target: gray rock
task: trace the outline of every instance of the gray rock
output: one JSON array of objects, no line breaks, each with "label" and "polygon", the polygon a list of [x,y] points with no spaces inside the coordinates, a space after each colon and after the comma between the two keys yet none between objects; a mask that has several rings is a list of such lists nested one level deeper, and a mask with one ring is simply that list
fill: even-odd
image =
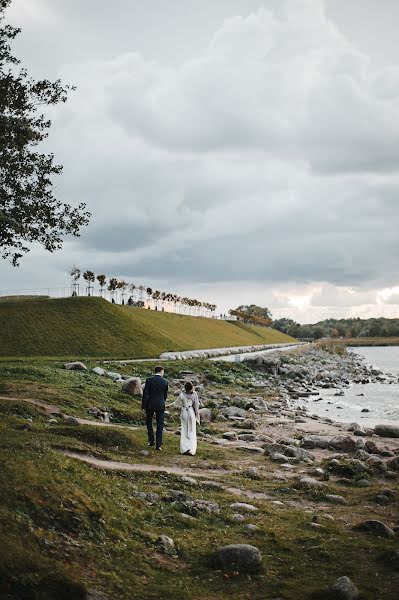
[{"label": "gray rock", "polygon": [[356,440],[352,437],[348,435],[341,435],[331,438],[329,441],[329,447],[343,452],[354,452],[356,449]]},{"label": "gray rock", "polygon": [[200,421],[202,423],[210,423],[212,420],[212,413],[210,409],[206,408],[201,408],[199,409]]},{"label": "gray rock", "polygon": [[131,377],[124,381],[124,382],[122,386],[122,392],[132,396],[142,396],[142,388],[141,379],[138,377]]},{"label": "gray rock", "polygon": [[197,480],[191,477],[187,476],[182,476],[181,479],[182,482],[197,487],[199,484]]},{"label": "gray rock", "polygon": [[309,490],[320,490],[326,487],[324,483],[310,477],[301,477],[297,485],[300,489]]},{"label": "gray rock", "polygon": [[255,506],[250,504],[238,502],[235,503],[231,504],[230,507],[231,508],[238,511],[241,510],[247,512],[255,512],[259,509]]},{"label": "gray rock", "polygon": [[344,576],[338,579],[332,587],[331,590],[336,596],[336,600],[356,600],[359,596],[359,592],[357,588],[351,580],[348,577]]},{"label": "gray rock", "polygon": [[152,492],[133,491],[131,497],[136,499],[143,500],[143,501],[151,503],[151,504],[159,501],[159,496],[156,492]]},{"label": "gray rock", "polygon": [[395,456],[397,457],[390,458],[387,462],[387,468],[391,471],[399,471],[399,456]]},{"label": "gray rock", "polygon": [[361,479],[357,481],[356,486],[362,488],[370,487],[370,481],[367,479]]},{"label": "gray rock", "polygon": [[262,558],[259,549],[254,546],[247,544],[232,544],[219,548],[214,555],[214,561],[217,567],[218,567],[225,572],[232,572],[237,571],[240,573],[250,573],[257,572],[261,569],[262,563]]},{"label": "gray rock", "polygon": [[359,531],[364,531],[372,533],[380,537],[388,538],[392,538],[396,535],[393,530],[385,524],[380,521],[374,520],[367,520],[354,526],[353,529]]},{"label": "gray rock", "polygon": [[231,441],[235,441],[238,439],[238,435],[237,432],[233,431],[227,431],[222,434],[222,437],[227,440]]},{"label": "gray rock", "polygon": [[96,367],[92,369],[92,372],[100,376],[104,376],[106,373],[105,369],[104,369],[100,367]]},{"label": "gray rock", "polygon": [[232,520],[239,522],[243,522],[245,520],[245,516],[241,515],[243,514],[236,513],[231,516]]},{"label": "gray rock", "polygon": [[158,537],[157,543],[161,551],[166,554],[175,554],[175,544],[173,539],[165,535],[162,535]]},{"label": "gray rock", "polygon": [[66,363],[64,364],[64,368],[68,370],[87,370],[87,368],[84,364],[84,363],[77,361],[73,362]]},{"label": "gray rock", "polygon": [[306,437],[302,439],[301,446],[308,449],[319,448],[325,449],[328,447],[329,443],[329,438],[321,436],[313,435]]},{"label": "gray rock", "polygon": [[78,420],[74,417],[70,416],[64,416],[64,423],[68,425],[75,426],[79,426],[80,424]]},{"label": "gray rock", "polygon": [[245,418],[246,414],[245,410],[239,407],[233,406],[227,406],[229,407],[224,407],[220,409],[221,414],[222,414],[227,417],[241,417]]},{"label": "gray rock", "polygon": [[107,377],[108,377],[114,381],[120,381],[121,379],[121,377],[119,373],[113,372],[106,372]]},{"label": "gray rock", "polygon": [[252,532],[258,531],[259,529],[259,527],[254,524],[246,524],[245,527],[246,530]]},{"label": "gray rock", "polygon": [[215,514],[219,514],[220,510],[219,504],[204,500],[189,500],[184,502],[183,503],[182,508],[184,513],[185,512],[192,516],[196,517],[202,513]]},{"label": "gray rock", "polygon": [[236,447],[241,450],[249,453],[258,454],[264,454],[264,452],[263,448],[261,448],[254,446],[241,445]]},{"label": "gray rock", "polygon": [[347,505],[347,502],[345,498],[339,495],[327,494],[325,495],[325,499],[329,502],[333,504],[340,505]]},{"label": "gray rock", "polygon": [[398,425],[388,424],[382,424],[374,427],[374,433],[381,437],[398,438],[399,438],[399,427]]},{"label": "gray rock", "polygon": [[244,434],[239,434],[238,437],[239,440],[242,441],[252,442],[256,440],[256,435],[254,434],[242,433]]}]

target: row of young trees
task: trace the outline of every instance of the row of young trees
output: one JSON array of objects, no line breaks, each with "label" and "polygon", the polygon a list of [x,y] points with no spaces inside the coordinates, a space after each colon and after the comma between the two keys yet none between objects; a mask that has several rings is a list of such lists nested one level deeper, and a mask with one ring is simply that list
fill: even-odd
[{"label": "row of young trees", "polygon": [[94,285],[97,280],[100,296],[104,297],[108,291],[112,302],[120,300],[121,304],[126,304],[164,311],[196,316],[213,317],[216,310],[216,305],[187,297],[183,297],[173,293],[156,290],[146,286],[128,282],[110,276],[109,280],[105,274],[101,274],[95,275],[94,271],[88,270],[83,272],[77,267],[73,267],[70,272],[72,280],[72,295],[77,297],[80,293],[80,281],[82,277],[85,282],[85,294],[90,296],[95,294]]}]

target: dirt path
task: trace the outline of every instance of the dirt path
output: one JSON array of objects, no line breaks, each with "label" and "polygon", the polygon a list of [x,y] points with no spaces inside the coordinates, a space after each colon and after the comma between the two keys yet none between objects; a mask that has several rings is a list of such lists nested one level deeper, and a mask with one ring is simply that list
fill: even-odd
[{"label": "dirt path", "polygon": [[59,416],[63,418],[71,417],[75,419],[79,424],[84,425],[89,425],[103,427],[107,427],[120,428],[132,430],[136,430],[139,428],[137,426],[133,426],[110,423],[76,417],[63,413],[58,407],[48,404],[36,399],[28,398],[19,398],[3,396],[0,396],[0,400],[13,401],[19,401],[27,403],[45,411],[48,414],[52,416]]},{"label": "dirt path", "polygon": [[79,460],[99,469],[115,471],[136,472],[160,472],[174,475],[198,477],[203,478],[211,478],[226,475],[226,471],[221,469],[217,470],[208,469],[204,472],[201,472],[185,468],[175,467],[171,467],[159,465],[140,463],[128,463],[109,460],[99,459],[89,455],[71,451],[63,450],[62,452],[65,456]]},{"label": "dirt path", "polygon": [[[100,459],[94,457],[86,454],[65,450],[61,451],[63,455],[80,461],[90,465],[97,469],[115,471],[150,473],[165,473],[185,477],[195,477],[213,480],[235,472],[236,471],[215,470],[206,470],[206,472],[199,472],[191,469],[176,467],[170,467],[151,464],[129,463]],[[221,484],[221,489],[233,495],[249,499],[262,501],[263,500],[272,501],[276,499],[267,494],[260,492],[254,492]]]}]

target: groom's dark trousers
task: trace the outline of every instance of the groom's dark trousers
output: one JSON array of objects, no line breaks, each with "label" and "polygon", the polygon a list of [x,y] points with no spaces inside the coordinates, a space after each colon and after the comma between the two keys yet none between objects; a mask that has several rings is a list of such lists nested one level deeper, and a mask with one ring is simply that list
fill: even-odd
[{"label": "groom's dark trousers", "polygon": [[[154,375],[146,380],[146,382],[143,393],[142,407],[146,412],[146,420],[148,436],[148,440],[150,444],[154,444],[154,440],[156,442],[156,447],[159,448],[162,446],[162,440],[164,421],[165,403],[168,392],[168,381],[159,375]],[[156,438],[154,439],[154,434],[152,422],[154,413],[155,413],[157,425]]]}]

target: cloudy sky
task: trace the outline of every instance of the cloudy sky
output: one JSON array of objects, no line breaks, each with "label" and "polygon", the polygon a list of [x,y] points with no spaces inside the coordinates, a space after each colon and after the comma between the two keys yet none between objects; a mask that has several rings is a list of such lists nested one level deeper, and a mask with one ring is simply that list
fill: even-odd
[{"label": "cloudy sky", "polygon": [[8,20],[24,29],[13,48],[35,77],[61,78],[77,86],[68,103],[52,111],[53,127],[48,145],[65,168],[56,183],[57,197],[71,203],[86,202],[94,217],[79,239],[66,241],[62,252],[51,255],[35,246],[17,270],[0,261],[2,290],[68,286],[68,269],[73,265],[218,303],[220,311],[250,301],[271,307],[274,317],[289,316],[301,322],[313,322],[329,316],[399,316],[399,39],[397,35],[399,4],[396,0],[205,0],[16,0],[8,11]]}]

